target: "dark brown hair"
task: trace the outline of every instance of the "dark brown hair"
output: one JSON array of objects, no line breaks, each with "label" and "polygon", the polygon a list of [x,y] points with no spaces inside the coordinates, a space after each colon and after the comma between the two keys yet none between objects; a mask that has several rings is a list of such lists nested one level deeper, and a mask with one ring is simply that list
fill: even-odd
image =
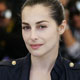
[{"label": "dark brown hair", "polygon": [[64,19],[64,9],[62,5],[59,0],[27,0],[22,7],[22,11],[26,6],[33,6],[37,4],[42,4],[46,7],[50,7],[51,11],[51,16],[55,21],[56,19],[56,22],[59,26],[61,24]]}]

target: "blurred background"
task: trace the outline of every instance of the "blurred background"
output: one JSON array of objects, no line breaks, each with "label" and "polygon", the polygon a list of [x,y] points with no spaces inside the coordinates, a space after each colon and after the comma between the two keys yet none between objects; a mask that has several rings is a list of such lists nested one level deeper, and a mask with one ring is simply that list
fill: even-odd
[{"label": "blurred background", "polygon": [[0,60],[5,60],[14,59],[22,57],[26,55],[27,51],[25,47],[25,45],[22,38],[21,30],[21,26],[20,11],[21,7],[24,2],[24,0],[0,0]]},{"label": "blurred background", "polygon": [[[21,25],[20,12],[22,4],[26,1],[24,0],[0,0],[0,61],[8,60],[12,59],[16,59],[22,57],[24,57],[28,52],[25,46],[24,42],[22,38],[21,29]],[[80,59],[80,0],[60,0],[65,9],[65,15],[66,15],[65,17],[67,21],[67,27],[65,32],[62,36],[62,38],[60,42],[60,44],[61,48],[60,46],[62,52],[62,56],[64,56],[64,57],[69,59],[73,61],[79,61]]]}]

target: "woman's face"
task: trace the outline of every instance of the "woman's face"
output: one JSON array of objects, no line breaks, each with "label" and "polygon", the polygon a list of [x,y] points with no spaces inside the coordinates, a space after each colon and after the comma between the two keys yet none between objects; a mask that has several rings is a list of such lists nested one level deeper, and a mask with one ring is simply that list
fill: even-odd
[{"label": "woman's face", "polygon": [[56,47],[57,47],[59,40],[59,34],[58,27],[55,21],[56,20],[53,20],[50,16],[50,10],[47,6],[47,8],[42,5],[36,5],[32,7],[31,6],[27,6],[23,9],[22,14],[22,32],[23,38],[27,48],[32,55],[37,56],[41,56],[51,52],[53,53],[55,48]]}]

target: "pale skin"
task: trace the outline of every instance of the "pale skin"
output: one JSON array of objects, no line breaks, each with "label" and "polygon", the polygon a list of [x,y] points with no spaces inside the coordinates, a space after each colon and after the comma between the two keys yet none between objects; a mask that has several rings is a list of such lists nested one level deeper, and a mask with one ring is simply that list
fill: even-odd
[{"label": "pale skin", "polygon": [[[42,5],[42,4],[38,4],[32,7],[30,6],[27,6],[23,9],[22,14],[22,32],[23,38],[27,48],[31,54],[31,67],[29,79],[32,80],[51,80],[51,76],[50,75],[51,71],[54,66],[56,59],[58,55],[59,42],[59,38],[62,33],[63,35],[64,30],[65,32],[65,26],[66,24],[65,19],[62,23],[63,26],[60,25],[59,27],[56,22],[56,21],[51,18],[50,14],[50,10],[49,8]],[[42,45],[40,46],[33,46],[35,45]]]}]

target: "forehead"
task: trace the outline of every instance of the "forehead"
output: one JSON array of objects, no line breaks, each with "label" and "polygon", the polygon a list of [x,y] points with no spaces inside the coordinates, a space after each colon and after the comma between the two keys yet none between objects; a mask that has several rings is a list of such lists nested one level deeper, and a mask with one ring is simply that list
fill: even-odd
[{"label": "forehead", "polygon": [[49,7],[46,7],[41,4],[38,4],[34,6],[27,6],[23,9],[22,14],[22,22],[24,20],[25,21],[32,20],[32,21],[37,20],[40,19],[38,20],[42,19],[40,20],[45,19],[52,18],[50,16],[50,12],[51,12]]}]

